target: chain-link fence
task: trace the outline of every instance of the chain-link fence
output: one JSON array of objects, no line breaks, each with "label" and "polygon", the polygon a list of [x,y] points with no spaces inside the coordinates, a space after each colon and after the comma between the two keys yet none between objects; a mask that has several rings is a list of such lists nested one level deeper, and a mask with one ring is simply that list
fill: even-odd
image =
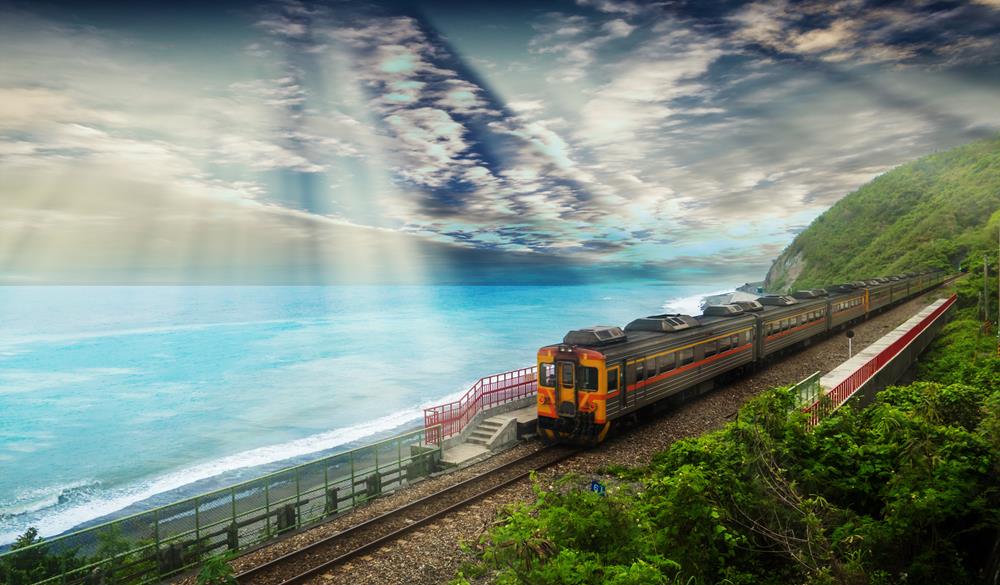
[{"label": "chain-link fence", "polygon": [[0,555],[0,582],[5,585],[60,584],[102,585],[115,583],[138,584],[158,581],[199,564],[203,559],[230,551],[241,551],[281,534],[346,511],[381,494],[393,491],[435,471],[441,456],[441,446],[427,444],[426,432],[441,433],[439,427],[414,431],[370,445],[283,470],[247,482],[13,550]]}]

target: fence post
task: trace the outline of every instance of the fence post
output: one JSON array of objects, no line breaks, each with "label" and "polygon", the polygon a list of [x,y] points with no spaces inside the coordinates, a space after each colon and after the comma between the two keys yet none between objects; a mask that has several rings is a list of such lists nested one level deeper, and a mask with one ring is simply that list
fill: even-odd
[{"label": "fence post", "polygon": [[[327,500],[327,505],[324,511],[324,515],[328,515],[330,513],[329,500],[330,489],[329,484],[329,465],[327,461],[324,461],[324,493]],[[334,506],[336,509],[336,504]]]},{"label": "fence post", "polygon": [[[159,561],[160,550],[161,542],[160,535],[159,518],[160,508],[158,507],[154,509],[154,531],[155,553],[158,561]],[[157,562],[157,577],[162,578],[161,569],[161,564]]]},{"label": "fence post", "polygon": [[[296,502],[295,509],[296,511],[300,510],[301,497],[300,482],[300,474],[301,468],[296,466],[295,482],[296,490]],[[301,527],[301,519],[297,513],[296,516],[296,520],[295,524],[296,528]]]},{"label": "fence post", "polygon": [[195,527],[196,541],[200,541],[200,497],[195,497]]},{"label": "fence post", "polygon": [[270,510],[269,491],[269,481],[265,481],[265,504],[266,536],[269,538],[271,535]]},{"label": "fence post", "polygon": [[354,454],[354,450],[349,451],[349,455],[351,475],[351,494],[352,508],[356,507],[355,484],[355,471]]}]

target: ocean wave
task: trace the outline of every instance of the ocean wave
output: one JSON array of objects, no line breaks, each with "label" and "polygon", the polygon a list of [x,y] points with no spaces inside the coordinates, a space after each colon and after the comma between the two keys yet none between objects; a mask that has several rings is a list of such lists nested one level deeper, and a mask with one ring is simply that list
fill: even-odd
[{"label": "ocean wave", "polygon": [[732,292],[733,289],[724,289],[711,292],[699,293],[699,294],[681,297],[676,297],[665,301],[662,306],[663,310],[669,313],[675,313],[691,315],[698,315],[702,313],[702,308],[701,303],[705,297],[723,294]]},{"label": "ocean wave", "polygon": [[256,448],[189,467],[121,488],[98,489],[96,482],[84,482],[34,491],[36,497],[24,497],[21,504],[13,503],[0,509],[0,546],[11,543],[29,527],[36,527],[42,536],[49,537],[60,534],[82,524],[119,512],[132,505],[180,488],[230,472],[279,462],[329,450],[417,423],[422,420],[424,408],[457,400],[468,390],[462,389],[421,405],[396,412],[370,421],[332,430],[284,443]]},{"label": "ocean wave", "polygon": [[88,493],[92,492],[100,486],[99,482],[93,481],[80,481],[67,484],[61,484],[22,491],[15,495],[13,499],[5,501],[0,501],[0,522],[16,516],[23,516],[62,504],[85,499]]}]

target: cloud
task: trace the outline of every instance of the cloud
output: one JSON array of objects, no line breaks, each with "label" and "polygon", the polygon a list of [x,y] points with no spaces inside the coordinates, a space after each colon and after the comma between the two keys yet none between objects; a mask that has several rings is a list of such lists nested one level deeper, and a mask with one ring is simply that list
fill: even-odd
[{"label": "cloud", "polygon": [[620,18],[606,21],[599,25],[586,17],[559,13],[549,13],[533,25],[538,34],[529,42],[529,48],[534,52],[541,55],[551,54],[559,57],[561,67],[549,77],[550,81],[565,82],[576,82],[584,78],[602,50],[613,41],[629,37],[637,27]]},{"label": "cloud", "polygon": [[[791,3],[781,0],[773,2],[751,2],[736,12],[729,19],[737,25],[733,39],[756,44],[784,53],[805,56],[832,63],[870,64],[875,63],[892,63],[898,65],[915,65],[943,55],[954,54],[959,46],[969,46],[969,38],[959,31],[970,30],[969,22],[977,16],[967,7],[938,6],[917,4],[887,5],[852,1]],[[988,28],[979,34],[990,35]]]},{"label": "cloud", "polygon": [[592,7],[601,12],[634,16],[641,14],[647,11],[651,8],[651,4],[639,4],[641,3],[625,0],[577,0],[578,5],[586,7]]},{"label": "cloud", "polygon": [[[680,270],[681,261],[731,274],[738,260],[757,264],[788,240],[790,226],[803,226],[840,196],[894,165],[1000,128],[995,103],[997,54],[995,8],[988,3],[890,5],[851,1],[706,5],[593,0],[539,14],[510,9],[525,28],[490,29],[472,42],[465,30],[436,30],[433,5],[427,18],[398,14],[393,6],[323,6],[284,0],[238,16],[214,42],[212,59],[196,63],[183,47],[144,39],[142,34],[63,23],[6,8],[0,18],[5,77],[0,93],[0,172],[4,177],[0,223],[0,278],[78,277],[87,271],[154,279],[264,278],[320,282],[334,274],[364,282],[389,273],[406,281],[449,273],[448,263],[486,262],[505,267],[592,263],[617,273],[628,265]],[[699,255],[727,254],[727,261],[697,261]]]}]

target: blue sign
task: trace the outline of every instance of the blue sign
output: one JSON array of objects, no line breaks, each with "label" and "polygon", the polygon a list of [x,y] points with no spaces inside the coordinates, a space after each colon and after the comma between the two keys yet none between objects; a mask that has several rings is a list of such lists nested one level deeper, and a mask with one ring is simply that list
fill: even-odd
[{"label": "blue sign", "polygon": [[606,488],[602,483],[595,479],[591,481],[590,488],[591,491],[597,493],[602,496],[606,496]]}]

